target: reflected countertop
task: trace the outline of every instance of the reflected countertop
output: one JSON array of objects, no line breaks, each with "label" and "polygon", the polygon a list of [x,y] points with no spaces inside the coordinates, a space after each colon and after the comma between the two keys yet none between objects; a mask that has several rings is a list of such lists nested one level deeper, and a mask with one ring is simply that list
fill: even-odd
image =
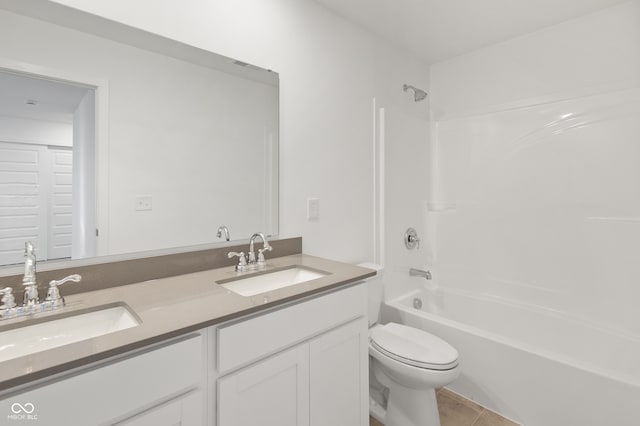
[{"label": "reflected countertop", "polygon": [[[276,258],[268,259],[266,268],[262,271],[236,272],[232,266],[93,291],[66,296],[66,306],[58,311],[34,315],[39,318],[49,316],[53,319],[61,314],[68,314],[114,303],[124,303],[141,319],[141,324],[135,327],[9,360],[0,363],[0,391],[117,355],[193,331],[274,307],[319,293],[345,286],[375,275],[374,270],[303,254],[298,254]],[[237,294],[218,285],[216,281],[289,267],[297,265],[326,272],[329,274],[313,280],[248,297]],[[31,317],[22,317],[0,322],[0,333],[5,326],[13,327],[20,322],[30,323]]]}]

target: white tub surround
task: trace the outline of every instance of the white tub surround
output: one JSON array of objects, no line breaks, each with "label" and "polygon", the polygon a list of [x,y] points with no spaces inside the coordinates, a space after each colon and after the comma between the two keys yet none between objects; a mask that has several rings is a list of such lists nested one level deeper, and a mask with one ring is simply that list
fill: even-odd
[{"label": "white tub surround", "polygon": [[433,270],[435,291],[424,296],[424,307],[434,314],[420,314],[396,304],[394,310],[450,342],[461,352],[462,376],[451,389],[528,426],[637,424],[637,413],[631,410],[640,396],[640,370],[634,360],[640,359],[640,292],[637,280],[640,198],[639,138],[640,90],[640,1],[631,1],[441,62],[431,66],[432,148],[438,166],[431,171],[433,201],[426,216],[435,223],[437,232],[428,236],[435,248]]}]

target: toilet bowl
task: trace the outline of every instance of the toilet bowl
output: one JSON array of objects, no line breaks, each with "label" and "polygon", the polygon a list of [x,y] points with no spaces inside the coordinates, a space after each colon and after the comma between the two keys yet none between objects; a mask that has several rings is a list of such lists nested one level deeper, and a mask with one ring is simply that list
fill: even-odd
[{"label": "toilet bowl", "polygon": [[369,353],[375,378],[388,389],[386,409],[371,413],[386,426],[440,426],[435,389],[449,384],[459,376],[458,359],[458,352],[443,340],[431,334],[418,329],[395,323],[390,323],[383,325],[374,325],[369,332]]},{"label": "toilet bowl", "polygon": [[386,389],[384,394],[386,401],[378,401],[373,397],[375,382],[370,384],[370,414],[386,426],[441,426],[434,389],[448,385],[460,375],[457,350],[440,338],[422,330],[397,323],[378,324],[379,307],[382,302],[382,268],[377,265],[361,264],[378,271],[377,276],[368,280],[369,288],[369,344],[370,366],[376,381]]}]

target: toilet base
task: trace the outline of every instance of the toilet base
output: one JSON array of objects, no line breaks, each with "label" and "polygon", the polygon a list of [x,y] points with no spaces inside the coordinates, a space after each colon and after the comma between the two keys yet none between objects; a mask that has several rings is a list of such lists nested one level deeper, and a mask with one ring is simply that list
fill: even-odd
[{"label": "toilet base", "polygon": [[440,421],[436,397],[434,389],[422,390],[410,389],[402,387],[395,387],[390,391],[386,409],[373,398],[369,398],[370,415],[381,423],[386,426],[440,426]]},{"label": "toilet base", "polygon": [[435,391],[434,389],[427,389],[421,390],[408,388],[399,386],[395,387],[390,390],[384,424],[387,426],[440,426],[440,421]]},{"label": "toilet base", "polygon": [[378,403],[374,398],[370,396],[369,399],[369,413],[371,417],[372,417],[384,425],[386,417],[386,411],[385,407]]}]

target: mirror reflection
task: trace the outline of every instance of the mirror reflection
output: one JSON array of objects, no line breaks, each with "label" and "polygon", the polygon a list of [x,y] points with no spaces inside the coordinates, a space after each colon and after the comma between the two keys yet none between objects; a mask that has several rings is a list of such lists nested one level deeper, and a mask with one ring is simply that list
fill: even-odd
[{"label": "mirror reflection", "polygon": [[[225,241],[226,233],[217,231],[225,225],[231,240],[245,239],[257,230],[269,235],[277,234],[278,142],[278,74],[114,23],[102,22],[101,32],[118,34],[118,41],[69,28],[18,13],[0,9],[0,38],[13,41],[0,45],[0,265],[23,263],[24,242],[33,241],[39,260],[72,259],[197,245]],[[80,22],[76,11],[73,22]]]}]

